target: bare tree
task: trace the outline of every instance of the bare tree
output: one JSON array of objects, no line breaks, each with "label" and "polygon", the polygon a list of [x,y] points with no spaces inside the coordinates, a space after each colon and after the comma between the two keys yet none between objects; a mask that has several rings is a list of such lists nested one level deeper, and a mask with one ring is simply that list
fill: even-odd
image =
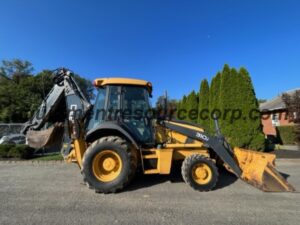
[{"label": "bare tree", "polygon": [[283,94],[282,97],[283,100],[286,105],[290,119],[291,117],[292,119],[295,124],[295,128],[296,140],[295,140],[300,146],[300,90],[298,90],[290,94],[286,94],[288,93]]},{"label": "bare tree", "polygon": [[[165,95],[163,95],[159,96],[156,102],[156,110],[158,114],[158,115],[162,116],[166,116],[170,118],[174,117],[174,115],[177,109],[177,101],[174,99],[169,99],[169,98],[166,93]],[[163,115],[166,114],[168,115]]]}]

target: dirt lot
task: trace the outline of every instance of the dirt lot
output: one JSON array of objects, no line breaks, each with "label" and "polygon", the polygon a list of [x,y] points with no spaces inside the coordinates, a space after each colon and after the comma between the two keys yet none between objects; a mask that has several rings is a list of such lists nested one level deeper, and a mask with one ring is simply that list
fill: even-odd
[{"label": "dirt lot", "polygon": [[[216,190],[206,193],[195,192],[181,180],[179,170],[174,170],[171,176],[138,176],[130,187],[121,193],[108,195],[96,194],[83,185],[79,170],[76,165],[72,164],[46,162],[40,163],[19,162],[15,163],[0,162],[0,224],[39,224],[151,224],[235,224],[248,224],[277,225],[299,224],[300,216],[300,193],[264,193],[252,187],[224,172]],[[289,175],[288,180],[296,189],[300,191],[300,159],[280,159],[276,162],[280,171]]]}]

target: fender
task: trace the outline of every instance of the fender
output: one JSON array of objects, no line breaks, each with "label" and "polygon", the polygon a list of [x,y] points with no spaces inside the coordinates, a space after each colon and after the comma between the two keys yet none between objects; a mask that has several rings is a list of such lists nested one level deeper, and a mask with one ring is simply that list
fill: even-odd
[{"label": "fender", "polygon": [[139,149],[139,145],[137,143],[135,138],[119,124],[116,122],[103,122],[103,123],[88,131],[85,138],[86,142],[91,142],[97,139],[102,136],[109,135],[116,135],[121,134],[133,144],[135,148]]}]

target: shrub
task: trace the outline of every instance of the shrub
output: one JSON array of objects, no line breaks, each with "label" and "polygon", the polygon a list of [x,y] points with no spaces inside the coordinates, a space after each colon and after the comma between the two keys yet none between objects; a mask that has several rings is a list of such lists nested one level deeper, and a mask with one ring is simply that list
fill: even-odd
[{"label": "shrub", "polygon": [[300,144],[300,125],[298,122],[295,126],[295,134],[296,142],[299,146]]},{"label": "shrub", "polygon": [[16,158],[25,159],[29,159],[33,157],[34,149],[33,149],[26,145],[0,145],[0,158]]},{"label": "shrub", "polygon": [[14,145],[8,144],[2,144],[4,145],[0,145],[0,158],[7,158],[8,153],[11,148],[15,146]]},{"label": "shrub", "polygon": [[287,145],[291,145],[296,143],[295,139],[296,139],[295,131],[295,127],[293,126],[280,126],[276,128],[277,130],[277,134],[279,139],[282,144]]},{"label": "shrub", "polygon": [[261,151],[265,151],[267,146],[266,143],[266,142],[265,138],[263,134],[256,134],[258,135],[254,136],[249,145],[249,148],[253,150]]}]

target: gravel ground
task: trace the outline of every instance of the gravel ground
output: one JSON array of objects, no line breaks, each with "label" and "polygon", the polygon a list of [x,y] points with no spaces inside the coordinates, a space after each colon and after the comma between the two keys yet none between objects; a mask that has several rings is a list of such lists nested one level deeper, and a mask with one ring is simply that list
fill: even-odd
[{"label": "gravel ground", "polygon": [[[13,163],[0,162],[0,225],[11,224],[47,224],[141,224],[228,224],[232,225],[245,224],[280,225],[299,225],[300,215],[300,195],[296,193],[264,193],[236,179],[225,171],[221,172],[221,178],[216,190],[205,193],[196,192],[184,183],[180,176],[180,172],[176,168],[170,176],[148,175],[139,175],[129,187],[121,193],[105,195],[95,193],[82,184],[82,179],[78,167],[73,164],[67,164],[59,162],[17,162]],[[300,190],[300,159],[279,159],[276,164],[280,171],[289,175],[288,180],[296,189]]]},{"label": "gravel ground", "polygon": [[300,151],[298,150],[275,150],[277,151],[269,152],[275,154],[277,158],[285,158],[289,159],[300,158]]}]

